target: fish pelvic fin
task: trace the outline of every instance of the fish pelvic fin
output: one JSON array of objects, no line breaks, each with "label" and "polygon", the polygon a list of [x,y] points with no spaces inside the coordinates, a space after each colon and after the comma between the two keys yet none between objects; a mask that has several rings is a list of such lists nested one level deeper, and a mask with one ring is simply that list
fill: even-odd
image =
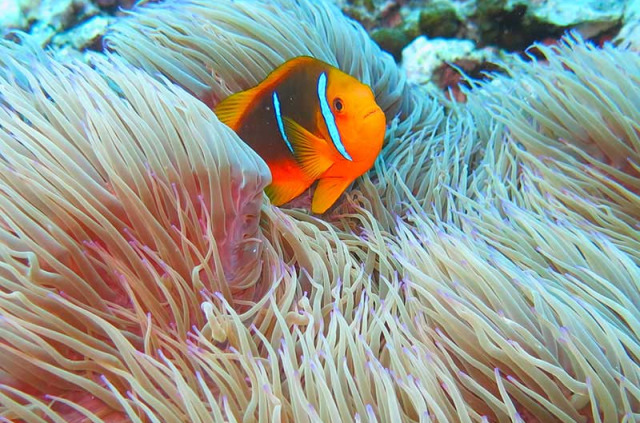
[{"label": "fish pelvic fin", "polygon": [[301,194],[313,183],[313,179],[305,180],[290,179],[292,180],[282,180],[274,182],[267,186],[264,190],[273,205],[280,206],[290,201]]},{"label": "fish pelvic fin", "polygon": [[314,180],[318,178],[332,166],[335,162],[333,151],[331,146],[323,139],[313,134],[296,122],[289,118],[284,118],[284,129],[290,141],[293,148],[293,153],[297,161],[304,173]]},{"label": "fish pelvic fin", "polygon": [[333,205],[340,196],[349,186],[354,180],[350,178],[324,178],[319,180],[312,201],[311,210],[313,213],[320,214],[324,213],[327,209]]},{"label": "fish pelvic fin", "polygon": [[219,120],[235,131],[237,131],[240,125],[243,116],[252,103],[256,96],[254,89],[240,92],[233,94],[222,101],[215,107],[214,111]]}]

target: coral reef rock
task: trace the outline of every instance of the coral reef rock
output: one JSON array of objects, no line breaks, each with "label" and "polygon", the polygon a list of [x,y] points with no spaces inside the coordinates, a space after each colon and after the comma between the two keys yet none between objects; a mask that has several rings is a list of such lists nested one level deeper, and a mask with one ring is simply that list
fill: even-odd
[{"label": "coral reef rock", "polygon": [[478,0],[472,3],[468,3],[464,9],[468,18],[469,35],[475,38],[481,46],[490,44],[511,50],[523,50],[535,41],[556,38],[570,28],[577,30],[586,38],[592,38],[617,28],[623,16],[626,1],[610,0],[540,1],[518,0]]},{"label": "coral reef rock", "polygon": [[0,36],[5,29],[12,28],[21,28],[26,24],[26,20],[24,12],[28,7],[29,3],[27,0],[0,0]]},{"label": "coral reef rock", "polygon": [[403,50],[402,67],[405,71],[410,82],[420,85],[432,85],[440,90],[451,88],[456,90],[462,77],[459,70],[470,76],[479,76],[484,71],[493,70],[497,68],[493,63],[500,59],[500,55],[497,49],[487,47],[479,49],[472,40],[430,39],[425,36],[421,36],[416,39]]},{"label": "coral reef rock", "polygon": [[54,36],[51,41],[51,44],[58,47],[68,46],[74,49],[81,50],[90,49],[99,51],[102,47],[100,42],[104,33],[105,33],[109,24],[114,18],[102,16],[95,16],[67,31]]},{"label": "coral reef rock", "polygon": [[537,1],[511,0],[509,6],[512,9],[519,7],[526,7],[530,19],[535,20],[563,28],[574,28],[579,29],[582,35],[589,38],[617,26],[625,10],[626,1],[614,0],[583,0],[561,1]]},{"label": "coral reef rock", "polygon": [[536,41],[559,38],[567,29],[576,29],[586,38],[598,37],[618,30],[627,9],[636,0],[583,0],[561,1],[501,0],[441,0],[427,1],[373,0],[369,1],[355,0],[335,0],[345,13],[363,24],[381,46],[399,60],[402,56],[401,52],[404,47],[421,34],[432,38],[439,37],[469,39],[481,46],[491,45],[513,51],[523,50]]},{"label": "coral reef rock", "polygon": [[617,38],[618,40],[628,42],[635,49],[640,49],[640,0],[629,0],[626,6],[623,21],[623,25]]}]

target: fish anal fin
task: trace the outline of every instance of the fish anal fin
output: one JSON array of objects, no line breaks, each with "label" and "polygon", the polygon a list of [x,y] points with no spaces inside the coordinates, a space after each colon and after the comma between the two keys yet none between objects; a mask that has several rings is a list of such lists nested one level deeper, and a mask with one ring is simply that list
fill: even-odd
[{"label": "fish anal fin", "polygon": [[293,152],[296,159],[305,174],[312,179],[317,179],[335,163],[331,148],[325,140],[313,134],[293,120],[289,118],[284,118],[284,130],[293,147]]},{"label": "fish anal fin", "polygon": [[324,213],[327,209],[333,205],[343,192],[347,189],[354,179],[346,178],[324,178],[319,180],[313,197],[311,209],[313,213],[320,214]]},{"label": "fish anal fin", "polygon": [[215,108],[215,113],[219,120],[235,131],[237,131],[243,116],[246,112],[254,100],[256,95],[255,90],[251,89],[250,90],[239,92],[231,95],[218,104]]},{"label": "fish anal fin", "polygon": [[293,179],[289,180],[281,180],[273,182],[265,188],[265,192],[273,205],[280,206],[290,201],[301,194],[312,184],[313,180],[306,180]]}]

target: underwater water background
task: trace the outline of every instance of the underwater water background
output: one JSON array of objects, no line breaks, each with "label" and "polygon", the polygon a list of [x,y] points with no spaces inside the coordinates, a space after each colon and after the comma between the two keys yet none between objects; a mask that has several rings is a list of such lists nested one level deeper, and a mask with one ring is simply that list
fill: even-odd
[{"label": "underwater water background", "polygon": [[[640,422],[640,0],[462,0],[172,0],[132,2],[128,0],[0,0],[0,421],[25,422],[542,422]],[[277,67],[298,56],[314,56],[369,86],[386,120],[384,143],[373,167],[355,180],[325,214],[310,211],[312,189],[279,208],[264,193],[274,177],[268,166],[214,110],[224,100],[258,85]],[[311,98],[323,96],[320,82],[311,87]]]}]

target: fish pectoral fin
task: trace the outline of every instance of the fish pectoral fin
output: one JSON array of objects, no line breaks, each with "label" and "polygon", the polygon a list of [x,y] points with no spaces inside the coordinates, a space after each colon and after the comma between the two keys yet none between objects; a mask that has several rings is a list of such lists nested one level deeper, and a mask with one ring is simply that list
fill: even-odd
[{"label": "fish pectoral fin", "polygon": [[320,214],[324,213],[327,209],[333,205],[343,192],[347,189],[354,179],[346,178],[324,178],[319,180],[313,197],[311,209],[313,213]]},{"label": "fish pectoral fin", "polygon": [[214,111],[219,120],[231,128],[235,131],[237,130],[241,119],[243,115],[255,97],[255,93],[253,89],[244,91],[233,94],[225,99],[216,106],[215,107]]},{"label": "fish pectoral fin", "polygon": [[273,205],[278,206],[285,204],[301,194],[312,184],[313,180],[286,180],[272,183],[265,188],[265,192]]},{"label": "fish pectoral fin", "polygon": [[284,118],[284,128],[288,138],[292,145],[294,156],[304,172],[312,179],[316,179],[320,176],[334,164],[331,148],[325,140],[313,134],[296,122],[289,118]]}]

